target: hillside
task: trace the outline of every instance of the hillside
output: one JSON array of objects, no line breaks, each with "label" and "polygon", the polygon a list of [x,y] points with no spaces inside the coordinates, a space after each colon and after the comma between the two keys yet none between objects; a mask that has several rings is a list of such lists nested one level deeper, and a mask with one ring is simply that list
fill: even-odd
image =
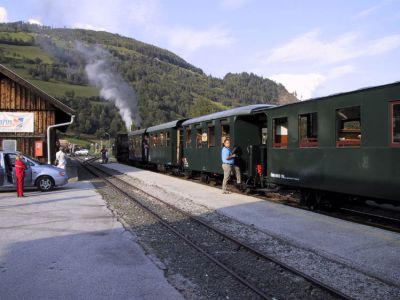
[{"label": "hillside", "polygon": [[160,123],[181,117],[192,117],[241,105],[260,103],[282,104],[297,101],[296,97],[291,94],[281,85],[253,74],[244,73],[238,74],[228,74],[222,79],[205,75],[203,71],[171,52],[136,40],[111,33],[77,29],[57,29],[18,22],[16,23],[0,24],[0,62],[47,92],[65,102],[78,111],[77,122],[70,129],[81,133],[102,135],[104,131],[114,134],[124,129],[123,123],[115,106],[102,100],[96,87],[90,85],[88,76],[85,71],[87,61],[77,49],[75,41],[79,41],[85,44],[96,44],[109,53],[108,60],[113,69],[136,91],[139,110],[143,126]]}]

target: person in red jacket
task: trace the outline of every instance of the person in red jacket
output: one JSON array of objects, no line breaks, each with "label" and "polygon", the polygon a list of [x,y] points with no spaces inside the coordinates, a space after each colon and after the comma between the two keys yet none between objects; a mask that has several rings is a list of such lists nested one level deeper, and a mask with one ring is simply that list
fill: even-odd
[{"label": "person in red jacket", "polygon": [[24,183],[25,171],[27,167],[26,166],[22,160],[22,156],[21,154],[17,154],[15,163],[16,181],[17,189],[17,193],[18,197],[24,197],[23,193]]}]

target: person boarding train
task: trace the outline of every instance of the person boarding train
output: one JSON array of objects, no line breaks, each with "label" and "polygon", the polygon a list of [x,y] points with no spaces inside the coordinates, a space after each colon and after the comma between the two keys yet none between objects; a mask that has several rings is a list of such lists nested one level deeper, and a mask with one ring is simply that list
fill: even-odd
[{"label": "person boarding train", "polygon": [[237,184],[240,185],[241,183],[241,179],[240,168],[234,164],[234,160],[237,155],[232,153],[231,149],[230,148],[230,141],[229,139],[225,139],[221,153],[222,164],[222,168],[224,173],[223,182],[222,186],[223,194],[230,194],[227,190],[227,184],[230,178],[232,170],[234,170],[236,175]]}]

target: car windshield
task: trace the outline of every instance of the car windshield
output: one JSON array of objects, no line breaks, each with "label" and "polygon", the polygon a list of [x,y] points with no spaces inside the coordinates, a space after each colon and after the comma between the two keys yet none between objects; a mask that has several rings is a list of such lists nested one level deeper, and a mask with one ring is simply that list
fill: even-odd
[{"label": "car windshield", "polygon": [[42,163],[36,159],[31,157],[27,155],[24,155],[24,157],[25,157],[37,164],[41,165],[44,163]]}]

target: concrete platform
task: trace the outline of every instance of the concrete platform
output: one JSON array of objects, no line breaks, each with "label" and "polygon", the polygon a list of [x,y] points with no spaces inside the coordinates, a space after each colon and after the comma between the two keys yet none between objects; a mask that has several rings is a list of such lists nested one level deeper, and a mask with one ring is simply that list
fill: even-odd
[{"label": "concrete platform", "polygon": [[55,190],[49,193],[27,192],[25,198],[16,198],[15,193],[0,193],[0,299],[182,299],[181,295],[166,281],[161,270],[156,267],[134,241],[132,235],[124,230],[121,224],[115,220],[99,194],[95,192],[92,185],[87,182],[69,183],[65,188]]},{"label": "concrete platform", "polygon": [[294,208],[258,199],[254,197],[237,194],[223,195],[221,189],[200,184],[120,164],[113,163],[105,166],[131,176],[138,185],[149,193],[171,202],[176,202],[180,199],[187,199],[201,205],[237,220],[245,224],[250,224],[264,232],[297,246],[346,265],[370,276],[400,287],[400,234],[395,233],[372,227],[353,223],[307,211]]}]

